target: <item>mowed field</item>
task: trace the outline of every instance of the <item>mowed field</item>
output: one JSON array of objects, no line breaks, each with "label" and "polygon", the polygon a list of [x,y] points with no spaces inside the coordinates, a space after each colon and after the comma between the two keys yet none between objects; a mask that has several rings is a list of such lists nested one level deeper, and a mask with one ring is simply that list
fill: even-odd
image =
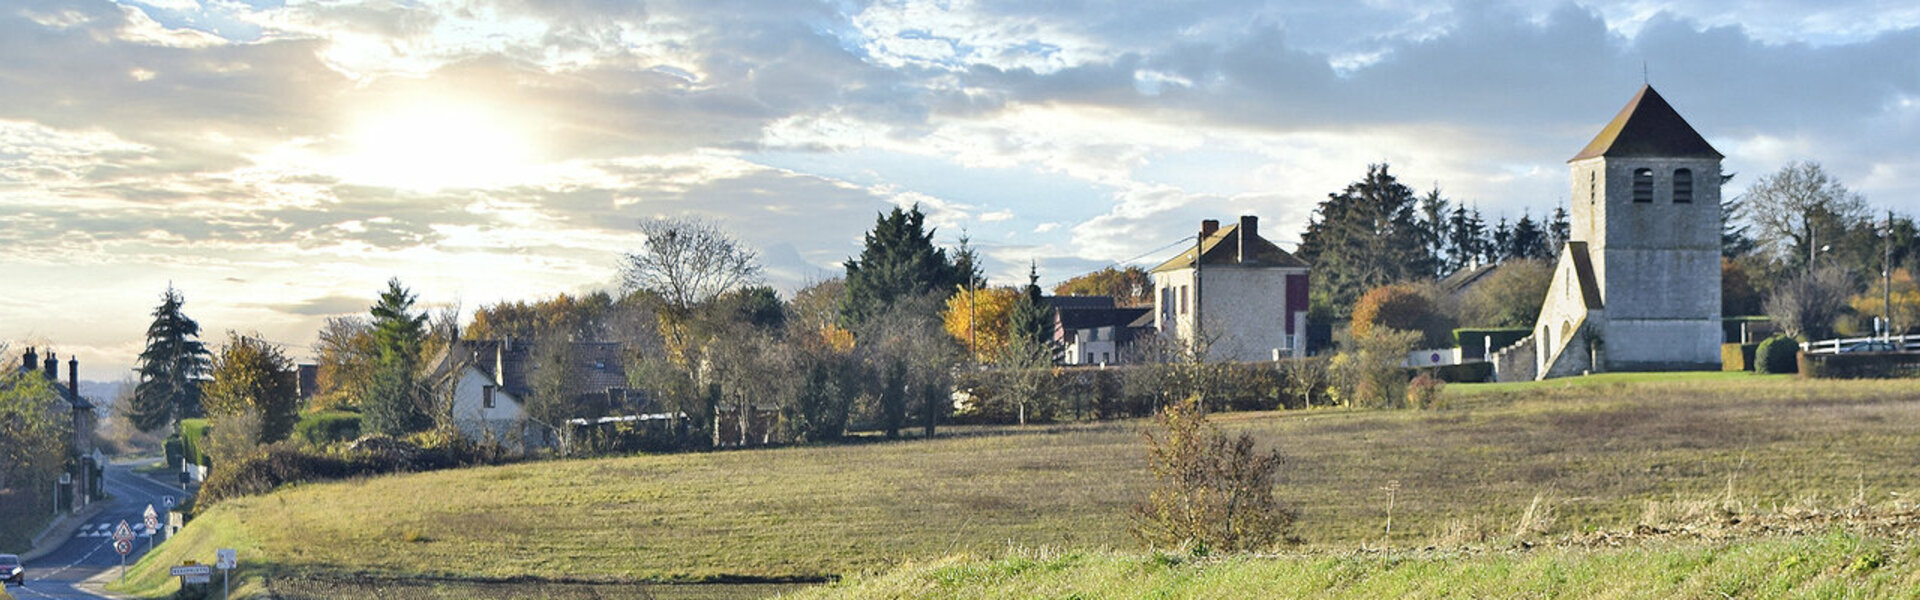
[{"label": "mowed field", "polygon": [[[1141,553],[1128,531],[1128,512],[1146,483],[1140,421],[1019,428],[951,428],[928,440],[533,463],[309,485],[220,505],[135,569],[124,590],[151,595],[172,589],[164,567],[188,559],[211,561],[215,547],[238,547],[249,589],[289,595],[370,581],[459,590],[457,596],[574,585],[596,598],[637,583],[814,582],[962,555],[989,557],[1022,552]],[[1742,374],[1607,375],[1535,384],[1448,387],[1449,409],[1433,411],[1351,411],[1336,409],[1215,415],[1229,431],[1248,431],[1289,458],[1278,494],[1301,512],[1291,553],[1334,554],[1365,549],[1471,548],[1609,530],[1715,512],[1900,505],[1920,491],[1920,385],[1912,381],[1813,381]]]}]

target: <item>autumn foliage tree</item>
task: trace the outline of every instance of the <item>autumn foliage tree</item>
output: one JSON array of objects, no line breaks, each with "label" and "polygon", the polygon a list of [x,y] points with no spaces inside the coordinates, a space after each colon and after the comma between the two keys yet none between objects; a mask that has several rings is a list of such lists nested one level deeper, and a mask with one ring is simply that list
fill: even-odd
[{"label": "autumn foliage tree", "polygon": [[262,444],[285,439],[291,432],[297,417],[297,395],[293,363],[278,346],[254,336],[243,336],[229,331],[227,343],[215,358],[210,380],[203,385],[203,404],[207,413],[216,420],[248,413],[256,414],[260,420],[259,437],[251,443]]},{"label": "autumn foliage tree", "polygon": [[973,359],[978,362],[991,361],[1005,353],[1008,342],[1008,322],[1014,305],[1020,297],[1020,292],[1012,288],[986,288],[973,290],[961,290],[947,299],[942,315],[943,329],[964,348],[970,352]]},{"label": "autumn foliage tree", "polygon": [[1369,337],[1375,328],[1422,332],[1425,343],[1442,345],[1451,327],[1446,317],[1436,307],[1430,291],[1413,284],[1402,283],[1377,287],[1364,294],[1354,306],[1351,321],[1351,331],[1355,338]]},{"label": "autumn foliage tree", "polygon": [[1152,304],[1153,285],[1147,271],[1135,265],[1120,270],[1110,266],[1103,269],[1072,278],[1057,285],[1054,289],[1055,295],[1070,296],[1112,296],[1118,306],[1143,306]]}]

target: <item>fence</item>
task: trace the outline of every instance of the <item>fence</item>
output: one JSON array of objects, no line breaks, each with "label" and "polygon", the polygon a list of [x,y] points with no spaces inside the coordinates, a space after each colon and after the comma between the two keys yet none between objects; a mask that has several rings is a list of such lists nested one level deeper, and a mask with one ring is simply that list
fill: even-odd
[{"label": "fence", "polygon": [[1810,354],[1836,354],[1847,348],[1860,344],[1871,342],[1889,342],[1900,352],[1920,352],[1920,335],[1901,335],[1888,337],[1884,336],[1876,336],[1834,339],[1802,343],[1800,348]]}]

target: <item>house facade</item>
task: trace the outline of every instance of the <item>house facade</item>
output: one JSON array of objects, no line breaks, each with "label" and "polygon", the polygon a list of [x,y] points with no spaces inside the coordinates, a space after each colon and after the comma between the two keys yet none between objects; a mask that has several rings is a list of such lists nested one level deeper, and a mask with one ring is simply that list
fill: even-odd
[{"label": "house facade", "polygon": [[1125,363],[1133,341],[1151,330],[1149,321],[1143,323],[1141,319],[1150,315],[1152,309],[1148,307],[1119,307],[1112,296],[1051,296],[1044,299],[1053,309],[1055,342],[1062,349],[1061,362],[1068,365],[1104,365]]},{"label": "house facade", "polygon": [[535,380],[551,374],[548,369],[563,369],[556,377],[563,385],[570,416],[599,416],[633,413],[644,408],[644,396],[628,391],[620,343],[570,342],[566,352],[549,356],[565,357],[564,364],[544,364],[535,344],[522,340],[499,339],[495,340],[463,340],[452,344],[436,363],[432,377],[448,390],[447,406],[453,422],[463,435],[475,441],[492,441],[523,449],[556,445],[568,423],[544,423],[530,415],[527,407],[536,392]]},{"label": "house facade", "polygon": [[1644,86],[1581,152],[1568,161],[1571,174],[1569,241],[1560,248],[1552,282],[1531,336],[1496,355],[1496,372],[1500,380],[1542,379],[1602,371],[1717,368],[1722,331],[1720,309],[1721,155],[1650,86]]},{"label": "house facade", "polygon": [[63,385],[60,379],[58,354],[49,350],[42,359],[35,348],[29,347],[22,355],[20,370],[24,376],[43,376],[66,407],[71,421],[71,433],[66,454],[67,461],[60,483],[60,497],[55,500],[61,510],[77,511],[89,504],[91,500],[102,497],[100,485],[104,467],[104,457],[94,448],[93,439],[97,418],[94,405],[79,393],[78,358],[69,358],[67,364],[67,382]]},{"label": "house facade", "polygon": [[1253,361],[1306,356],[1309,265],[1259,235],[1257,216],[1242,216],[1237,224],[1222,228],[1217,220],[1203,220],[1196,246],[1150,270],[1155,292],[1155,303],[1152,310],[1154,328],[1171,339],[1203,348],[1208,360]]}]

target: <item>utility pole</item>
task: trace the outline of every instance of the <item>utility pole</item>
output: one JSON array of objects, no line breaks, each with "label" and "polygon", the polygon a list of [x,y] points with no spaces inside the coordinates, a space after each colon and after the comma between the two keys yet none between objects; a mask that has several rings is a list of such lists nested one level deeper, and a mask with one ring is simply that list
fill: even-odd
[{"label": "utility pole", "polygon": [[1891,306],[1891,244],[1893,232],[1893,212],[1889,208],[1885,225],[1884,235],[1883,276],[1884,324],[1884,338],[1890,340],[1893,334],[1893,326]]}]

